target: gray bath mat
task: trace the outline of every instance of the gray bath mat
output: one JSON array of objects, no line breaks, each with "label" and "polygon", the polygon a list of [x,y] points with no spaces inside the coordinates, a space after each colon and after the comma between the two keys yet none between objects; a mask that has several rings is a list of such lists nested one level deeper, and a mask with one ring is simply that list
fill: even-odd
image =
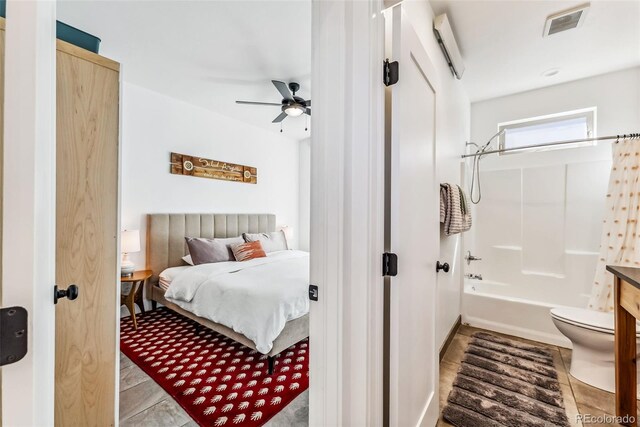
[{"label": "gray bath mat", "polygon": [[570,426],[564,407],[558,376],[554,366],[552,353],[545,348],[531,345],[482,332],[473,333],[465,353],[446,406],[443,411],[443,418],[457,427],[529,427]]}]

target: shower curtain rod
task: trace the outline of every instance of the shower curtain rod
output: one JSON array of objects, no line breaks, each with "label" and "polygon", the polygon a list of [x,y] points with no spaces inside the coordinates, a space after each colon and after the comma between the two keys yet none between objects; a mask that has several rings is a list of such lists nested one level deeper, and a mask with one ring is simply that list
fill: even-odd
[{"label": "shower curtain rod", "polygon": [[640,133],[631,133],[633,134],[615,135],[592,138],[557,141],[526,146],[500,149],[493,150],[473,153],[469,154],[465,154],[460,157],[464,158],[475,157],[491,154],[524,150],[531,148],[546,147],[550,147],[560,145],[583,142],[588,142],[608,140],[618,140],[621,138],[636,138],[640,137]]}]

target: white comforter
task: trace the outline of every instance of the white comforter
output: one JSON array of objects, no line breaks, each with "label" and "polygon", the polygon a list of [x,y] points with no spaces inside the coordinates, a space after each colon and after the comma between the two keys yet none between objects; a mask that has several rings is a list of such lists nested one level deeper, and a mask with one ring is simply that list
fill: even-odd
[{"label": "white comforter", "polygon": [[174,278],[165,295],[168,300],[199,316],[224,325],[245,336],[254,342],[258,351],[266,355],[272,348],[273,342],[283,330],[287,321],[303,316],[309,311],[308,289],[309,277],[309,253],[300,251],[288,250],[269,253],[267,257],[241,262],[225,262],[193,266],[180,273]]}]

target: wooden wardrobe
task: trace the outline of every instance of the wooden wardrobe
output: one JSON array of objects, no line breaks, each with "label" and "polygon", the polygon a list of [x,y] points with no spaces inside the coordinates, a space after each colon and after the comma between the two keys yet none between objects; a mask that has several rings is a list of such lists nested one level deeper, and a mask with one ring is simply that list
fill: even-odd
[{"label": "wooden wardrobe", "polygon": [[[115,426],[115,395],[118,376],[116,359],[118,355],[119,295],[119,110],[120,80],[118,63],[65,42],[57,40],[57,115],[56,234],[56,284],[63,289],[74,283],[79,287],[79,294],[76,300],[60,299],[56,305],[55,370],[55,426]],[[3,154],[5,19],[0,17],[0,216],[2,207],[2,158]]]},{"label": "wooden wardrobe", "polygon": [[57,40],[57,89],[56,258],[56,284],[63,289],[74,283],[79,287],[79,295],[76,300],[60,299],[56,307],[55,416],[55,426],[110,426],[115,424],[116,362],[118,355],[117,331],[119,318],[119,181],[119,110],[120,80],[118,63],[65,42]]}]

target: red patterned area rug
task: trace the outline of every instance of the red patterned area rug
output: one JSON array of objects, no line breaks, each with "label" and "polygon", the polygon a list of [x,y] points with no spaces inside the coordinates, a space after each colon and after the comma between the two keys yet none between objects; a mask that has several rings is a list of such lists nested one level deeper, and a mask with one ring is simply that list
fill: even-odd
[{"label": "red patterned area rug", "polygon": [[308,388],[308,338],[277,355],[273,374],[269,377],[267,357],[168,309],[162,308],[137,317],[138,330],[134,330],[130,317],[121,319],[121,351],[168,392],[200,426],[262,426],[301,393]]}]

